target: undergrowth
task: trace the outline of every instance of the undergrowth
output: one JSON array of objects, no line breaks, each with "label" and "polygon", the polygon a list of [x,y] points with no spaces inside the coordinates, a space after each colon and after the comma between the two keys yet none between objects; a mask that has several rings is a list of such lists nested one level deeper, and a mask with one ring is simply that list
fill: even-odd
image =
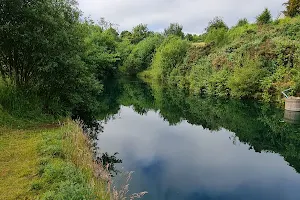
[{"label": "undergrowth", "polygon": [[0,126],[4,126],[12,128],[27,128],[40,125],[40,124],[51,123],[56,120],[60,119],[61,117],[48,114],[45,113],[43,107],[42,102],[38,96],[32,93],[25,90],[17,89],[14,85],[9,83],[9,80],[5,81],[0,77]]},{"label": "undergrowth", "polygon": [[283,103],[282,91],[290,88],[290,95],[300,96],[300,43],[298,39],[300,36],[300,17],[291,18],[287,17],[273,22],[250,24],[246,22],[240,23],[230,29],[225,28],[213,29],[202,35],[201,40],[196,43],[192,43],[185,40],[165,38],[165,40],[157,50],[150,68],[138,75],[144,79],[157,79],[170,85],[197,95],[206,95],[226,98],[251,99],[255,99],[267,102]]}]

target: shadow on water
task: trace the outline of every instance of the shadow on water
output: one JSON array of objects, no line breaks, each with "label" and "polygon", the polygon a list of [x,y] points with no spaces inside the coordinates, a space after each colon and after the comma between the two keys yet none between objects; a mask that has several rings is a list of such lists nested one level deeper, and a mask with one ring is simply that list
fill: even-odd
[{"label": "shadow on water", "polygon": [[171,125],[175,125],[185,120],[190,124],[201,126],[212,131],[217,131],[223,128],[235,133],[235,138],[230,138],[234,144],[237,139],[242,143],[247,144],[257,152],[267,151],[280,154],[299,174],[300,172],[300,129],[298,124],[299,120],[299,113],[291,113],[285,112],[272,106],[250,101],[227,100],[207,98],[203,98],[196,96],[189,96],[177,89],[164,87],[160,85],[151,84],[147,84],[139,80],[115,80],[106,85],[104,93],[100,100],[103,105],[101,112],[102,114],[96,118],[105,122],[118,114],[121,106],[132,106],[133,110],[141,115],[145,114],[149,111],[159,111],[161,117]]},{"label": "shadow on water", "polygon": [[103,166],[107,166],[107,168],[111,175],[113,177],[119,173],[120,173],[120,171],[116,169],[116,168],[115,164],[119,164],[122,163],[122,160],[116,157],[119,153],[117,152],[112,155],[110,155],[106,152],[107,153],[103,153],[96,157],[96,163],[101,164]]}]

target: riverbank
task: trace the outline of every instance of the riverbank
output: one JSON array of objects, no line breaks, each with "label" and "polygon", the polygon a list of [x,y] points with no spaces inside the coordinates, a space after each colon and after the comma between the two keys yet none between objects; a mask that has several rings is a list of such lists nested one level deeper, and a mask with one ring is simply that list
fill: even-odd
[{"label": "riverbank", "polygon": [[215,28],[202,35],[202,40],[190,42],[179,37],[171,36],[165,38],[158,48],[152,53],[153,58],[148,68],[140,71],[137,75],[151,82],[173,86],[194,95],[202,95],[225,98],[246,99],[254,99],[265,102],[277,103],[282,105],[284,101],[283,96],[281,92],[290,88],[289,95],[299,96],[300,86],[299,78],[300,48],[300,44],[298,40],[300,27],[300,17],[287,18],[275,20],[266,24],[254,23],[237,24],[236,26],[229,28]]},{"label": "riverbank", "polygon": [[[105,179],[106,173],[100,166],[94,164],[93,158],[93,154],[89,147],[89,143],[80,126],[71,120],[67,120],[62,124],[54,123],[35,126],[23,129],[16,129],[9,127],[1,126],[0,132],[0,199],[6,200],[13,199],[104,199],[110,199],[110,194],[107,189],[107,183],[108,179]],[[96,176],[95,170],[97,170],[98,175],[102,175],[100,178]]]}]

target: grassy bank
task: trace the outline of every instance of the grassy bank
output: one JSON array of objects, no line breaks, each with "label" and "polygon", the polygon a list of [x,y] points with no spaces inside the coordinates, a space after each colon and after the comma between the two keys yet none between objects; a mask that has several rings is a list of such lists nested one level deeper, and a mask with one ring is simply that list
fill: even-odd
[{"label": "grassy bank", "polygon": [[52,124],[46,124],[25,129],[16,129],[1,127],[0,132],[0,199],[6,200],[11,199],[110,199],[110,194],[107,189],[108,174],[99,165],[95,165],[93,159],[93,154],[90,150],[88,141],[81,129],[77,124],[71,121],[66,121],[64,125]]}]

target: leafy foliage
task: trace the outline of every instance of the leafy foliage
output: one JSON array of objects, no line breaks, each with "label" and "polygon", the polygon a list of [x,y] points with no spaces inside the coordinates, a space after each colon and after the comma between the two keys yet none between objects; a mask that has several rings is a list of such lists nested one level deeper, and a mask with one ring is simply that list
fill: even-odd
[{"label": "leafy foliage", "polygon": [[[212,28],[206,33],[200,36],[205,42],[195,43],[188,45],[187,49],[183,48],[181,56],[176,56],[177,60],[171,56],[180,55],[174,49],[181,49],[174,44],[183,44],[183,40],[167,38],[157,50],[155,54],[151,68],[141,73],[142,77],[158,79],[166,82],[167,84],[192,93],[206,95],[228,98],[229,96],[235,98],[254,98],[269,102],[283,103],[283,99],[281,93],[283,89],[291,88],[291,95],[299,95],[299,55],[300,43],[297,41],[300,18],[286,18],[281,20],[277,23],[269,23],[272,16],[268,16],[266,21],[264,17],[260,18],[269,24],[262,26],[259,24],[249,24],[245,19],[240,21],[239,25],[228,30],[225,28]],[[189,38],[192,39],[192,35],[188,35]],[[225,27],[223,25],[215,27]]]},{"label": "leafy foliage", "polygon": [[151,64],[154,53],[156,49],[159,45],[161,43],[162,39],[159,35],[155,36],[151,36],[145,39],[139,43],[135,46],[134,47],[132,51],[125,60],[121,69],[122,72],[128,75],[135,75],[140,72],[147,69]]},{"label": "leafy foliage", "polygon": [[227,29],[223,28],[218,28],[220,29],[211,29],[205,36],[205,42],[210,43],[212,42],[219,46],[224,45],[226,42],[227,44]]},{"label": "leafy foliage", "polygon": [[79,20],[80,12],[76,6],[76,1],[61,0],[57,1],[52,0],[46,1],[24,1],[18,0],[13,2],[4,0],[1,5],[0,34],[0,73],[4,80],[9,80],[12,88],[37,95],[42,105],[42,110],[50,114],[59,115],[68,115],[72,112],[74,116],[84,112],[91,112],[97,108],[97,97],[101,91],[102,86],[100,82],[110,75],[115,73],[118,65],[119,58],[116,52],[116,43],[119,39],[118,34],[112,27],[105,30],[91,22],[81,23]]},{"label": "leafy foliage", "polygon": [[228,87],[229,87],[231,91],[231,95],[234,97],[241,98],[248,98],[255,97],[259,91],[260,89],[260,84],[262,77],[266,75],[265,74],[263,70],[258,68],[253,62],[248,63],[254,65],[245,66],[244,67],[235,69],[233,76],[232,75],[228,81]]},{"label": "leafy foliage", "polygon": [[228,30],[228,27],[225,23],[221,17],[215,17],[214,19],[210,21],[207,28],[206,29],[207,32],[210,32],[211,30],[218,29],[223,29]]},{"label": "leafy foliage", "polygon": [[258,17],[257,15],[256,21],[257,19],[257,24],[261,25],[266,24],[268,24],[272,22],[272,16],[269,10],[269,9],[266,8]]},{"label": "leafy foliage", "polygon": [[168,28],[167,27],[164,31],[164,35],[167,36],[172,36],[170,35],[177,36],[182,38],[184,37],[184,33],[182,32],[183,28],[183,26],[178,24],[179,23],[171,23]]},{"label": "leafy foliage", "polygon": [[173,36],[166,38],[159,48],[158,48],[153,60],[152,66],[151,67],[150,72],[156,79],[160,79],[162,80],[169,76],[169,75],[173,69],[180,65],[183,61],[188,47],[188,43],[180,38],[178,37]]},{"label": "leafy foliage", "polygon": [[294,17],[300,14],[300,1],[298,0],[287,0],[289,1],[284,4],[286,6],[286,10],[284,12],[285,15],[290,17]]},{"label": "leafy foliage", "polygon": [[137,25],[137,26],[133,28],[131,36],[131,40],[133,44],[137,44],[138,43],[150,35],[151,33],[148,29],[147,25],[145,24],[141,24]]},{"label": "leafy foliage", "polygon": [[242,18],[244,19],[240,19],[237,24],[236,27],[244,26],[245,25],[249,24],[248,20],[246,19],[248,18]]},{"label": "leafy foliage", "polygon": [[115,33],[111,28],[104,31],[98,26],[91,24],[84,24],[86,30],[88,30],[88,34],[85,38],[86,51],[83,57],[84,62],[88,65],[88,67],[95,70],[95,73],[98,80],[102,80],[113,75],[117,70],[117,66],[120,59],[117,50],[117,41]]},{"label": "leafy foliage", "polygon": [[[0,98],[1,105],[10,113],[22,111],[21,107],[29,109],[28,103],[19,103],[19,109],[14,96],[27,96],[26,101],[37,102],[31,107],[34,112],[21,112],[29,118],[43,112],[56,116],[61,115],[86,116],[92,113],[95,115],[105,103],[98,101],[102,91],[103,85],[109,78],[118,75],[142,76],[159,80],[190,92],[224,97],[251,98],[281,102],[280,90],[291,87],[293,95],[299,93],[299,78],[300,51],[300,45],[298,41],[300,30],[300,17],[280,19],[272,23],[272,17],[268,9],[258,16],[256,24],[249,24],[248,19],[240,19],[235,27],[229,28],[221,18],[217,17],[210,21],[205,33],[200,35],[184,34],[182,31],[183,27],[177,23],[171,23],[169,27],[165,29],[163,34],[154,33],[149,30],[146,24],[139,24],[130,31],[122,31],[120,35],[116,25],[101,18],[98,24],[88,19],[81,21],[76,1],[61,0],[57,1],[51,0],[24,1],[18,0],[14,2],[3,0],[0,11],[3,16],[0,20],[0,72],[5,85],[4,90],[12,91],[6,95],[2,92]],[[287,10],[297,10],[297,4],[292,0],[287,3]]]}]

